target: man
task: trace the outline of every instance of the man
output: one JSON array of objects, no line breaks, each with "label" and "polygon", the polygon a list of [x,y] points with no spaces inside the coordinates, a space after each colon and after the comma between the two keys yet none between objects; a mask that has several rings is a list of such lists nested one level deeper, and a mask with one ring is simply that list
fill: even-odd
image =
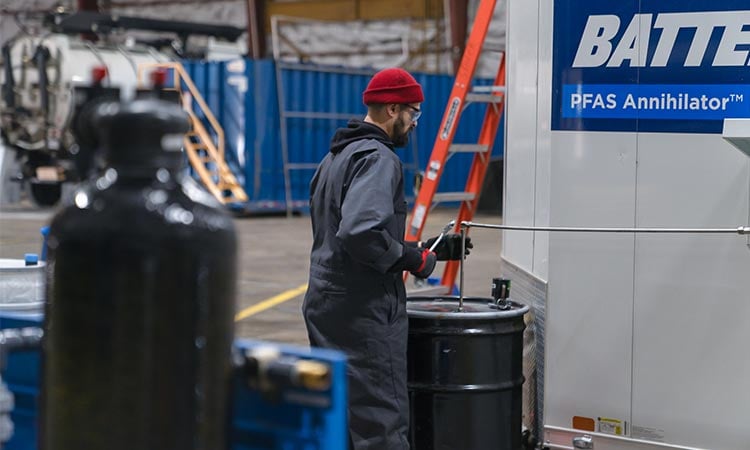
[{"label": "man", "polygon": [[393,148],[405,146],[421,114],[422,88],[410,74],[400,68],[389,68],[374,74],[362,97],[369,110],[364,120],[351,120],[347,127],[337,130],[332,140],[330,151],[319,166],[312,180],[310,205],[313,234],[309,286],[302,308],[311,345],[344,351],[348,357],[350,448],[358,450],[408,450],[408,398],[406,382],[406,361],[407,329],[406,296],[402,272],[407,271],[420,278],[427,278],[433,270],[437,259],[460,259],[460,235],[453,234],[446,237],[433,252],[420,245],[404,242],[406,210],[402,164]]}]

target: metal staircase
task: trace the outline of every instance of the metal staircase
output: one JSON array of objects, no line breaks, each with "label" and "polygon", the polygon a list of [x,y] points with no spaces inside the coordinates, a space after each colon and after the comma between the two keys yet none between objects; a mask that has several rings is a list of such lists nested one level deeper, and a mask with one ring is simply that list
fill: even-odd
[{"label": "metal staircase", "polygon": [[[164,89],[177,91],[183,108],[189,115],[191,128],[184,137],[184,150],[187,155],[192,168],[208,191],[223,204],[248,202],[248,196],[225,161],[225,142],[223,129],[206,103],[187,72],[181,64],[176,62],[140,64],[138,68],[138,81],[140,86],[142,80],[142,76],[146,70],[164,69],[172,72],[172,81],[171,86]],[[208,121],[208,129],[194,109],[194,105],[198,105],[198,112]]]}]

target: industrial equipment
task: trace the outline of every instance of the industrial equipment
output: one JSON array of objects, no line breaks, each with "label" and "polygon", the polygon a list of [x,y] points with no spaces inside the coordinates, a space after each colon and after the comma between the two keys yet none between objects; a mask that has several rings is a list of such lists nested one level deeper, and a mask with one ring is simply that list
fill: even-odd
[{"label": "industrial equipment", "polygon": [[[105,166],[73,191],[73,201],[53,217],[46,242],[48,257],[44,314],[9,314],[0,318],[0,366],[9,388],[0,387],[0,441],[9,438],[8,449],[149,449],[158,450],[271,449],[282,448],[344,450],[346,443],[346,380],[343,354],[331,351],[313,352],[263,343],[239,342],[232,346],[237,246],[233,220],[216,199],[197,187],[184,169],[185,159],[180,149],[189,126],[188,114],[175,102],[163,99],[159,89],[127,102],[110,99],[89,102],[79,113],[74,129],[76,139],[102,151]],[[14,350],[27,357],[25,371],[13,367]],[[7,425],[9,414],[20,438],[14,441]]]},{"label": "industrial equipment", "polygon": [[[10,175],[16,181],[29,184],[31,197],[40,205],[48,206],[56,203],[61,195],[63,182],[78,181],[86,177],[77,171],[73,159],[80,149],[71,130],[80,100],[75,94],[76,87],[91,85],[95,81],[100,81],[104,87],[117,86],[126,99],[135,91],[139,65],[168,62],[178,58],[201,55],[189,52],[188,37],[195,35],[211,36],[234,41],[243,33],[242,29],[228,26],[178,22],[103,14],[83,11],[72,13],[59,9],[43,16],[44,32],[34,35],[22,31],[2,45],[2,68],[0,75],[2,94],[0,101],[0,135],[6,148],[14,151],[20,167],[19,173]],[[122,30],[146,30],[152,32],[170,33],[178,38],[156,41],[138,41],[133,36],[123,36]],[[97,66],[105,69],[99,80],[92,79],[92,71]]]},{"label": "industrial equipment", "polygon": [[[187,114],[175,103],[157,98],[142,98],[128,102],[104,101],[83,110],[76,129],[104,153],[105,168],[74,189],[73,203],[59,210],[51,222],[48,240],[48,262],[43,354],[44,372],[41,397],[40,448],[187,449],[205,450],[224,447],[236,280],[236,238],[232,220],[207,193],[191,189],[181,149],[189,124]],[[90,423],[87,433],[79,433],[76,424]]]},{"label": "industrial equipment", "polygon": [[531,365],[526,384],[536,389],[528,397],[530,426],[549,449],[592,448],[599,450],[692,449],[732,450],[747,447],[748,366],[745,357],[750,331],[744,324],[750,313],[750,251],[747,234],[750,217],[750,159],[728,142],[746,149],[742,124],[725,120],[748,119],[747,49],[743,32],[750,24],[747,2],[695,0],[591,1],[580,0],[528,1],[509,0],[507,14],[508,73],[504,224],[525,228],[506,228],[503,233],[501,276],[513,280],[514,299],[531,306],[536,339],[526,358]]},{"label": "industrial equipment", "polygon": [[[279,448],[299,450],[347,450],[346,407],[347,403],[346,382],[346,364],[344,355],[336,351],[303,348],[260,341],[239,339],[233,344],[233,365],[230,388],[230,410],[226,427],[230,450],[275,450]],[[12,348],[0,342],[0,352],[6,351],[7,360],[1,371],[6,390],[0,385],[0,448],[7,450],[39,450],[38,426],[41,413],[38,406],[42,378],[41,353],[38,345],[39,329],[45,317],[40,314],[0,312],[0,336],[24,336],[23,340],[16,339]],[[90,427],[78,427],[78,431],[84,435]],[[258,364],[258,359],[264,359],[262,366]]]},{"label": "industrial equipment", "polygon": [[40,261],[36,254],[30,253],[25,255],[25,259],[0,259],[0,311],[40,311],[43,305],[44,295],[45,262]]}]

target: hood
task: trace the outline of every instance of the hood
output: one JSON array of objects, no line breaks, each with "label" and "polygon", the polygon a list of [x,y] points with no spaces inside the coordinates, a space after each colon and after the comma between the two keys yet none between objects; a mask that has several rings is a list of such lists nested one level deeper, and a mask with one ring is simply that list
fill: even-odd
[{"label": "hood", "polygon": [[346,128],[339,128],[335,133],[331,141],[330,151],[335,154],[340,152],[347,146],[353,142],[366,139],[374,139],[384,144],[392,150],[394,149],[394,144],[385,132],[378,126],[356,119],[351,119],[348,123]]}]

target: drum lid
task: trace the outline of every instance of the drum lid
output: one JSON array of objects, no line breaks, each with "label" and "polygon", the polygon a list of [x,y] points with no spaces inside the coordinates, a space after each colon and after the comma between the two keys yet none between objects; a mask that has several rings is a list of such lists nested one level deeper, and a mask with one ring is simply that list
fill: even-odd
[{"label": "drum lid", "polygon": [[473,297],[464,297],[463,302],[463,308],[459,311],[459,298],[455,296],[444,296],[440,297],[411,297],[407,299],[407,310],[409,317],[418,317],[447,319],[488,318],[508,318],[522,315],[529,311],[529,307],[511,300],[506,301],[505,304],[497,305],[493,298]]}]

